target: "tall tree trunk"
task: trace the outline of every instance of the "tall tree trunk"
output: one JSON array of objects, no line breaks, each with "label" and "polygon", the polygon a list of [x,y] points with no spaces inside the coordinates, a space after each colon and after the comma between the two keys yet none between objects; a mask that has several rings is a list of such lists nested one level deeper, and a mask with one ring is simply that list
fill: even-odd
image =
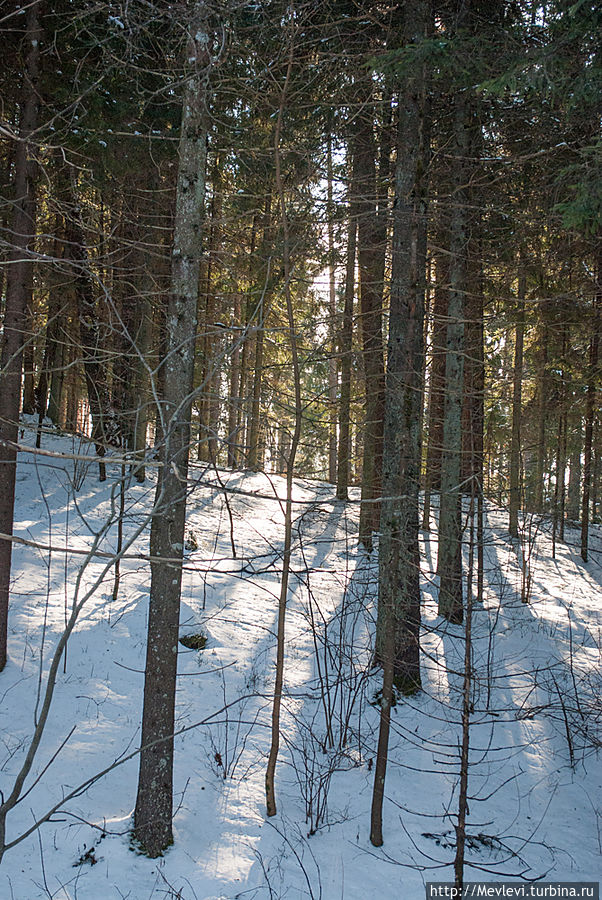
[{"label": "tall tree trunk", "polygon": [[[31,281],[27,289],[30,300],[27,306],[25,319],[24,332],[23,363],[23,387],[22,410],[24,414],[32,415],[36,408],[35,385],[35,330],[33,304],[33,285]],[[29,266],[30,275],[33,275],[33,267]]]},{"label": "tall tree trunk", "polygon": [[[483,499],[483,442],[485,379],[484,362],[484,288],[482,243],[483,233],[480,213],[474,212],[471,223],[467,257],[467,286],[465,306],[465,360],[462,419],[462,458],[461,471],[462,495],[471,494],[471,507],[477,516],[475,536],[473,521],[470,526],[473,530],[473,550],[476,543],[477,557],[477,600],[482,601],[484,572],[483,523],[484,508]],[[480,137],[477,132],[474,136],[473,154],[479,153],[481,145]]]},{"label": "tall tree trunk", "polygon": [[287,327],[290,344],[295,403],[295,424],[286,465],[286,498],[284,510],[285,525],[283,563],[278,609],[276,667],[271,723],[271,740],[265,779],[266,795],[266,813],[270,817],[276,814],[275,773],[280,741],[280,715],[284,677],[285,625],[292,546],[292,500],[295,460],[301,434],[302,416],[301,380],[291,286],[290,239],[281,166],[280,138],[286,95],[292,69],[293,55],[293,44],[291,44],[285,81],[283,86],[274,138],[275,170],[276,187],[278,195],[283,236],[283,255],[284,287],[287,316]]},{"label": "tall tree trunk", "polygon": [[464,895],[463,887],[466,838],[466,819],[469,812],[468,782],[470,763],[470,737],[471,715],[473,708],[474,683],[472,630],[473,606],[472,592],[474,543],[474,482],[473,480],[469,511],[470,526],[469,561],[467,584],[466,617],[464,631],[464,656],[461,723],[462,727],[462,739],[460,751],[460,775],[458,789],[458,817],[456,827],[456,851],[454,863],[455,885],[459,897]]},{"label": "tall tree trunk", "polygon": [[602,432],[600,415],[594,418],[593,429],[592,453],[593,457],[592,474],[591,503],[592,517],[594,521],[600,522],[600,483],[602,451]]},{"label": "tall tree trunk", "polygon": [[372,546],[372,533],[379,528],[381,490],[384,405],[384,359],[382,325],[382,310],[384,267],[386,243],[386,214],[377,211],[376,154],[373,124],[373,105],[369,97],[362,112],[358,115],[354,159],[358,175],[358,257],[360,292],[361,326],[365,385],[365,417],[362,474],[362,500],[360,512],[359,537],[361,543],[369,550]]},{"label": "tall tree trunk", "polygon": [[[49,309],[47,324],[47,340],[52,336],[52,346],[49,351],[47,371],[48,387],[47,408],[45,413],[56,427],[61,424],[61,411],[63,396],[63,385],[65,377],[65,363],[68,353],[68,341],[67,320],[65,315],[60,314],[59,281],[59,271],[56,272],[57,284],[52,283],[50,288]],[[64,226],[61,222],[61,234],[64,234]],[[61,246],[61,254],[64,254],[64,246]],[[70,301],[65,302],[66,309]]]},{"label": "tall tree trunk", "polygon": [[556,478],[554,502],[553,541],[555,551],[556,532],[560,540],[564,540],[566,496],[567,434],[568,422],[568,413],[566,375],[566,356],[568,344],[567,326],[565,321],[562,326],[562,354],[561,358],[562,364],[559,388],[560,393],[556,466]]},{"label": "tall tree trunk", "polygon": [[592,333],[590,343],[588,382],[586,400],[583,480],[582,508],[581,517],[581,556],[584,562],[588,562],[589,540],[590,503],[592,483],[592,456],[594,421],[597,408],[596,400],[598,388],[599,345],[600,339],[602,296],[602,252],[597,258],[596,275],[597,282],[594,303]]},{"label": "tall tree trunk", "polygon": [[581,460],[583,441],[581,416],[578,406],[573,403],[568,423],[569,436],[568,441],[570,449],[569,473],[566,514],[569,520],[575,522],[579,520],[580,493],[582,468]]},{"label": "tall tree trunk", "polygon": [[227,437],[227,465],[231,468],[237,468],[239,457],[239,432],[241,397],[241,375],[242,371],[241,358],[241,317],[242,307],[240,294],[237,290],[234,299],[234,305],[232,323],[232,337],[230,355],[230,369]]},{"label": "tall tree trunk", "polygon": [[137,300],[129,351],[132,358],[132,376],[126,390],[126,404],[132,415],[131,449],[134,453],[136,461],[133,470],[134,476],[139,483],[145,482],[146,473],[144,463],[147,441],[147,433],[151,407],[150,377],[148,367],[152,340],[153,308],[152,298],[157,291],[158,274],[154,258],[146,249],[151,240],[151,235],[145,232],[141,237],[141,246],[138,253],[138,269],[136,274]]},{"label": "tall tree trunk", "polygon": [[[44,419],[49,411],[49,391],[51,387],[57,370],[62,372],[61,331],[61,324],[63,317],[63,304],[60,287],[58,266],[51,268],[48,296],[48,307],[43,356],[39,379],[36,390],[36,409],[38,416],[38,432],[36,438],[36,448],[41,447],[41,431]],[[56,223],[56,234],[53,253],[55,260],[59,259],[62,253],[63,245],[58,236],[63,230],[62,217],[57,216]],[[57,400],[53,398],[53,414],[51,418],[54,424],[58,424],[57,405]]]},{"label": "tall tree trunk", "polygon": [[328,383],[329,437],[328,470],[330,483],[334,484],[337,479],[337,435],[336,418],[338,383],[337,346],[336,276],[336,265],[334,231],[333,176],[332,145],[332,132],[330,127],[327,137],[327,211],[329,294],[328,311],[330,327],[330,343],[328,363]]},{"label": "tall tree trunk", "polygon": [[[0,250],[0,316],[4,317],[4,292],[7,263],[9,258],[8,248],[2,247]],[[0,185],[5,186],[10,184],[11,178],[10,174],[12,161],[12,152],[7,152],[5,156],[0,160]],[[8,234],[11,221],[11,214],[14,212],[8,203],[2,203],[0,206],[0,233],[4,235]]]},{"label": "tall tree trunk", "polygon": [[154,345],[157,349],[156,354],[156,363],[154,371],[154,387],[156,408],[155,413],[155,446],[162,446],[164,439],[164,428],[163,405],[165,393],[165,364],[168,352],[168,338],[167,321],[170,290],[167,286],[165,291],[160,292],[154,311],[154,318],[153,329],[155,333]]},{"label": "tall tree trunk", "polygon": [[441,459],[443,444],[443,424],[445,389],[445,352],[449,287],[449,262],[445,254],[435,252],[435,280],[431,350],[431,361],[429,387],[428,437],[425,482],[425,493],[422,528],[430,531],[431,492],[440,490],[441,480]]},{"label": "tall tree trunk", "polygon": [[[111,398],[124,449],[133,449],[134,433],[135,412],[131,402],[131,388],[134,378],[135,362],[134,337],[136,329],[138,299],[135,283],[137,232],[137,223],[141,212],[138,207],[136,192],[117,207],[115,267],[110,290],[109,316],[111,327],[111,340],[113,344],[113,376],[111,380]],[[109,289],[108,282],[104,281],[105,290]]]},{"label": "tall tree trunk", "polygon": [[[484,401],[483,393],[479,390],[480,368],[480,360],[483,337],[483,290],[480,216],[473,212],[469,238],[468,251],[466,263],[466,296],[464,306],[465,327],[464,336],[464,395],[462,403],[462,459],[460,473],[463,494],[474,495],[474,482],[477,475],[478,461],[479,427],[484,415],[482,409]],[[480,152],[475,134],[473,140],[472,152],[476,154]]]},{"label": "tall tree trunk", "polygon": [[141,846],[151,858],[160,855],[172,842],[173,750],[178,634],[190,435],[191,394],[193,383],[200,258],[204,208],[207,120],[206,110],[209,63],[209,41],[204,20],[205,3],[196,0],[191,15],[186,55],[189,75],[184,92],[179,151],[179,161],[173,243],[171,287],[168,310],[169,329],[164,367],[163,443],[151,529],[151,579],[139,778],[134,821],[134,835]]},{"label": "tall tree trunk", "polygon": [[253,307],[255,330],[252,397],[250,407],[248,431],[248,449],[247,466],[254,471],[261,469],[261,452],[260,441],[261,419],[261,402],[263,378],[264,328],[270,303],[273,280],[270,251],[271,247],[271,212],[272,198],[270,193],[265,202],[261,258],[263,262],[254,294],[251,299]]},{"label": "tall tree trunk", "polygon": [[[384,646],[387,629],[392,626],[396,632],[394,666],[395,681],[400,690],[410,693],[420,687],[418,651],[418,631],[420,619],[419,555],[418,542],[419,520],[418,504],[421,462],[422,389],[424,344],[424,312],[426,257],[424,236],[426,231],[426,161],[423,80],[414,78],[405,86],[400,112],[394,221],[391,294],[387,364],[383,466],[383,496],[380,528],[381,536],[379,555],[379,614],[377,624],[377,648]],[[417,0],[415,13],[408,25],[410,39],[419,40],[424,36],[426,3]]]},{"label": "tall tree trunk", "polygon": [[80,397],[82,393],[81,377],[79,371],[79,339],[75,340],[69,333],[69,340],[65,347],[63,359],[65,367],[64,406],[63,405],[64,417],[62,424],[65,430],[74,433],[79,429],[77,421]]},{"label": "tall tree trunk", "polygon": [[484,432],[485,406],[485,358],[484,335],[484,283],[482,241],[482,229],[479,221],[479,244],[477,252],[478,266],[478,274],[475,280],[475,288],[478,294],[478,302],[477,319],[474,338],[475,367],[473,387],[475,398],[475,408],[473,416],[473,443],[471,448],[474,461],[471,496],[472,500],[471,516],[474,512],[474,499],[476,495],[476,510],[477,514],[476,533],[477,567],[477,589],[476,598],[477,602],[483,602],[484,582]]},{"label": "tall tree trunk", "polygon": [[533,502],[535,511],[539,513],[543,512],[544,506],[544,483],[546,464],[546,420],[548,409],[548,391],[549,387],[548,366],[548,345],[549,333],[545,307],[541,304],[539,308],[540,318],[540,342],[539,353],[540,359],[538,377],[538,408],[537,431],[535,477],[535,482],[533,486]]},{"label": "tall tree trunk", "polygon": [[[416,76],[405,80],[399,104],[398,150],[395,180],[391,292],[385,402],[383,461],[383,494],[380,524],[379,565],[379,603],[377,627],[377,651],[383,662],[383,683],[379,738],[371,816],[371,841],[376,847],[382,845],[382,812],[393,684],[405,695],[420,690],[419,647],[420,610],[419,504],[421,462],[422,391],[424,342],[424,316],[426,257],[426,196],[428,153],[428,129],[425,119],[425,76],[420,67]],[[405,9],[405,35],[407,43],[419,43],[425,38],[428,19],[428,0],[410,0]]]},{"label": "tall tree trunk", "polygon": [[149,250],[153,242],[151,227],[152,218],[157,214],[156,204],[151,198],[158,185],[156,172],[151,169],[148,174],[144,193],[139,184],[123,204],[118,232],[122,236],[118,273],[113,279],[112,293],[115,343],[115,358],[113,366],[113,401],[121,432],[123,446],[134,453],[137,459],[134,472],[137,481],[144,482],[145,472],[142,462],[146,445],[146,434],[149,415],[149,375],[147,367],[147,356],[150,349],[152,325],[152,307],[151,298],[155,292],[157,272],[157,262]]},{"label": "tall tree trunk", "polygon": [[[250,405],[250,361],[254,345],[254,339],[252,330],[255,325],[255,321],[253,317],[254,311],[252,304],[252,298],[249,294],[244,305],[241,297],[241,307],[242,344],[240,352],[239,400],[236,421],[239,459],[247,458],[249,413]],[[249,248],[248,267],[248,284],[252,285],[253,281],[255,254],[259,215],[256,211],[253,215]]]},{"label": "tall tree trunk", "polygon": [[521,429],[522,407],[523,353],[524,339],[525,317],[526,273],[522,257],[519,261],[517,318],[515,329],[513,378],[512,430],[511,439],[510,470],[509,525],[510,535],[514,538],[518,538],[518,517],[521,504],[520,478],[521,468]]},{"label": "tall tree trunk", "polygon": [[[92,422],[92,437],[98,457],[104,457],[108,445],[117,443],[118,427],[115,421],[111,403],[105,341],[96,303],[94,285],[90,270],[87,247],[85,241],[80,207],[76,198],[75,184],[72,188],[73,201],[66,226],[67,242],[64,257],[74,262],[74,275],[78,320],[84,373]],[[99,479],[104,482],[106,475],[104,463],[99,461]]]},{"label": "tall tree trunk", "polygon": [[336,495],[338,500],[347,500],[350,475],[351,441],[350,416],[353,326],[353,314],[355,290],[355,275],[357,220],[355,163],[351,154],[349,164],[348,227],[343,318],[340,339],[341,377],[339,420],[339,431],[337,489]]},{"label": "tall tree trunk", "polygon": [[202,359],[203,364],[201,406],[198,459],[216,462],[218,450],[218,432],[220,405],[219,396],[220,373],[218,365],[219,329],[215,323],[218,317],[216,279],[219,274],[222,238],[222,191],[221,164],[220,157],[216,155],[213,170],[213,191],[211,203],[211,220],[209,235],[203,316]]},{"label": "tall tree trunk", "polygon": [[[33,264],[28,255],[35,237],[36,223],[36,198],[35,193],[37,169],[31,138],[38,124],[38,95],[37,91],[42,33],[40,21],[44,8],[44,2],[34,0],[28,5],[25,38],[27,49],[23,99],[21,105],[20,135],[15,152],[15,175],[14,208],[11,230],[12,247],[9,258],[0,366],[0,533],[12,535],[13,527],[16,474],[16,445],[18,434],[24,336],[27,308],[31,300],[31,288],[33,276]],[[7,634],[12,544],[10,540],[0,540],[0,671],[5,667],[7,655]]]},{"label": "tall tree trunk", "polygon": [[439,594],[439,614],[453,622],[460,623],[463,616],[461,530],[461,467],[462,433],[461,420],[464,378],[464,296],[466,288],[466,259],[469,243],[468,212],[468,190],[469,178],[467,163],[469,153],[470,108],[464,92],[457,92],[454,97],[454,122],[453,131],[454,149],[453,208],[450,233],[450,285],[446,342],[446,390],[444,414],[438,556]]},{"label": "tall tree trunk", "polygon": [[554,501],[552,531],[552,558],[556,557],[556,540],[564,540],[565,492],[566,462],[566,439],[567,417],[565,400],[563,396],[559,412],[556,451]]}]

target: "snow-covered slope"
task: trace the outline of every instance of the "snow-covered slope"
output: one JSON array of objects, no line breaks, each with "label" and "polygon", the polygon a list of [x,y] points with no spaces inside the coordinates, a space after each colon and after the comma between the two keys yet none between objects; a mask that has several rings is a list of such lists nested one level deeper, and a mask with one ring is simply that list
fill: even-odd
[{"label": "snow-covered slope", "polygon": [[[379,709],[373,705],[380,675],[370,670],[377,562],[357,550],[357,495],[348,505],[335,501],[331,486],[304,481],[295,482],[295,546],[287,625],[286,696],[277,787],[278,816],[265,819],[264,792],[282,539],[284,481],[278,477],[222,472],[230,511],[214,473],[196,465],[187,517],[198,548],[187,551],[182,601],[182,635],[203,631],[209,639],[203,651],[180,649],[175,786],[175,845],[159,860],[148,860],[132,850],[128,836],[138,774],[135,755],[87,788],[6,855],[0,869],[0,898],[116,900],[307,897],[396,900],[424,896],[424,881],[451,879],[458,777],[463,633],[437,617],[435,597],[436,533],[423,534],[424,634],[423,693],[395,706],[386,794],[383,849],[375,850],[367,839]],[[599,674],[602,540],[593,528],[591,562],[584,566],[575,547],[578,533],[569,529],[553,560],[547,523],[539,523],[531,551],[532,602],[520,603],[520,566],[501,511],[488,509],[485,542],[485,599],[475,607],[474,685],[467,878],[475,880],[518,876],[597,881],[600,855]],[[29,791],[8,820],[8,840],[16,839],[66,795],[113,763],[134,753],[139,739],[149,582],[147,529],[126,548],[118,597],[112,599],[120,466],[111,466],[107,483],[99,484],[94,466],[84,461],[20,454],[15,534],[32,544],[14,546],[8,666],[1,676],[2,790],[7,793],[24,758],[43,694],[49,662],[74,599],[88,596],[68,645]],[[126,485],[124,532],[127,541],[146,524],[154,492],[152,471],[145,485]],[[45,435],[44,450],[85,456],[89,448],[71,437]]]}]

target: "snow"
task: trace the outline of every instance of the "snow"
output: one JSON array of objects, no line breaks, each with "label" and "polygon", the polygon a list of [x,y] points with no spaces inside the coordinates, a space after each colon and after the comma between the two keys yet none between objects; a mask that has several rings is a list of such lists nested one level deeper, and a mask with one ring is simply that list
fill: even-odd
[{"label": "snow", "polygon": [[[15,534],[55,551],[14,544],[8,666],[1,675],[2,787],[5,797],[23,760],[43,694],[50,659],[72,605],[89,594],[68,644],[43,741],[22,802],[8,817],[8,840],[13,840],[64,796],[119,759],[128,759],[75,797],[28,838],[7,853],[0,868],[0,896],[20,900],[117,900],[315,897],[360,900],[372,895],[388,900],[424,897],[424,881],[453,880],[454,820],[457,799],[463,645],[462,629],[436,616],[436,533],[423,533],[423,692],[395,706],[384,810],[384,848],[369,844],[369,819],[378,718],[373,702],[381,677],[370,669],[377,562],[357,549],[358,495],[347,505],[334,500],[332,485],[298,479],[294,488],[294,549],[286,629],[286,679],[280,756],[276,774],[277,816],[266,820],[264,782],[268,748],[283,527],[284,480],[277,476],[221,471],[232,515],[233,557],[229,513],[214,472],[193,464],[186,531],[193,530],[198,548],[187,550],[182,590],[182,635],[203,631],[209,639],[201,652],[180,647],[176,745],[174,845],[160,860],[149,860],[130,849],[129,832],[137,782],[137,762],[149,589],[148,520],[155,490],[152,463],[146,484],[127,484],[125,536],[133,539],[121,563],[121,588],[114,602],[111,560],[72,551],[115,551],[119,464],[108,464],[108,482],[99,484],[94,462],[20,453]],[[577,530],[569,529],[552,560],[549,522],[540,526],[531,552],[532,602],[521,604],[519,555],[509,538],[504,512],[489,506],[485,539],[485,598],[474,610],[474,672],[467,879],[538,878],[559,881],[597,881],[600,855],[599,677],[602,538],[598,525],[592,530],[590,563],[580,561]],[[83,453],[79,439],[48,432],[41,446],[55,453]]]}]

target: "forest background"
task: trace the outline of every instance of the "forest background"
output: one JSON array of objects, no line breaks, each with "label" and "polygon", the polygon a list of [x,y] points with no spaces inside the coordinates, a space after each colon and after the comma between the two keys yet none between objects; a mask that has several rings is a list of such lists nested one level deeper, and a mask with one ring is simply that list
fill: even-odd
[{"label": "forest background", "polygon": [[[374,658],[383,673],[371,836],[374,846],[382,844],[382,807],[391,706],[421,690],[420,534],[436,528],[438,614],[464,630],[465,676],[470,682],[472,602],[483,602],[486,505],[502,508],[522,567],[521,602],[530,600],[529,556],[534,528],[549,527],[553,557],[568,528],[578,526],[581,559],[591,559],[590,525],[601,516],[602,433],[599,408],[602,190],[600,182],[601,14],[595,3],[476,2],[334,3],[7,3],[0,19],[4,43],[0,161],[3,342],[0,378],[0,666],[6,662],[17,452],[41,453],[57,431],[89,438],[101,481],[112,481],[118,526],[113,597],[119,594],[119,561],[137,535],[123,536],[128,490],[158,472],[150,523],[151,591],[139,781],[133,831],[141,847],[154,857],[172,843],[172,785],[174,716],[182,560],[187,539],[186,502],[205,477],[220,479],[225,469],[287,476],[266,803],[273,816],[285,658],[285,620],[293,542],[295,476],[326,481],[341,504],[360,486],[358,541],[367,554],[378,552],[378,602]],[[61,658],[82,606],[77,600],[50,665],[44,703],[21,774],[2,804],[2,823],[19,800],[44,730]],[[456,880],[462,881],[465,786],[461,777],[456,839]],[[465,691],[462,773],[467,776],[470,697]]]}]

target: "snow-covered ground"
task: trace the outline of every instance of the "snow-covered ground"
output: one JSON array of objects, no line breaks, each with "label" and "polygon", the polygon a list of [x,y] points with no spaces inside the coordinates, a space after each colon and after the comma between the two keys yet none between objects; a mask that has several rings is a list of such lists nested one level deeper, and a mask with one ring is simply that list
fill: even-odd
[{"label": "snow-covered ground", "polygon": [[[386,792],[383,848],[376,850],[367,839],[379,711],[373,704],[381,676],[370,671],[377,563],[357,549],[358,496],[346,505],[334,500],[332,486],[300,480],[295,483],[295,548],[287,618],[286,693],[277,781],[278,816],[265,818],[264,794],[283,527],[284,480],[257,474],[222,472],[230,513],[214,472],[194,466],[187,520],[199,546],[187,552],[182,598],[182,634],[203,631],[209,639],[203,651],[180,649],[177,706],[174,845],[160,860],[148,860],[131,849],[129,834],[139,766],[135,755],[84,790],[6,855],[0,867],[0,897],[18,900],[120,900],[307,897],[340,900],[423,898],[425,882],[451,880],[458,779],[463,631],[436,616],[436,533],[423,534],[423,692],[395,706]],[[591,562],[582,564],[572,528],[552,559],[549,523],[540,523],[531,551],[531,603],[521,604],[519,555],[510,542],[503,512],[489,507],[485,540],[485,598],[475,609],[474,672],[467,879],[496,881],[511,877],[593,882],[599,878],[601,845],[600,696],[600,609],[602,535],[593,527]],[[94,464],[51,456],[20,454],[15,534],[38,546],[14,545],[8,665],[0,677],[1,789],[8,794],[24,758],[43,696],[49,663],[72,603],[89,593],[62,662],[47,728],[21,804],[9,815],[7,840],[15,839],[78,786],[136,749],[139,739],[150,572],[147,529],[126,549],[118,598],[112,600],[114,568],[107,556],[85,556],[97,535],[96,552],[111,552],[116,547],[119,466],[110,467],[107,483],[99,484]],[[152,471],[144,485],[127,484],[124,527],[126,541],[146,522],[155,492]],[[42,448],[54,454],[90,452],[72,437],[45,435]]]}]

